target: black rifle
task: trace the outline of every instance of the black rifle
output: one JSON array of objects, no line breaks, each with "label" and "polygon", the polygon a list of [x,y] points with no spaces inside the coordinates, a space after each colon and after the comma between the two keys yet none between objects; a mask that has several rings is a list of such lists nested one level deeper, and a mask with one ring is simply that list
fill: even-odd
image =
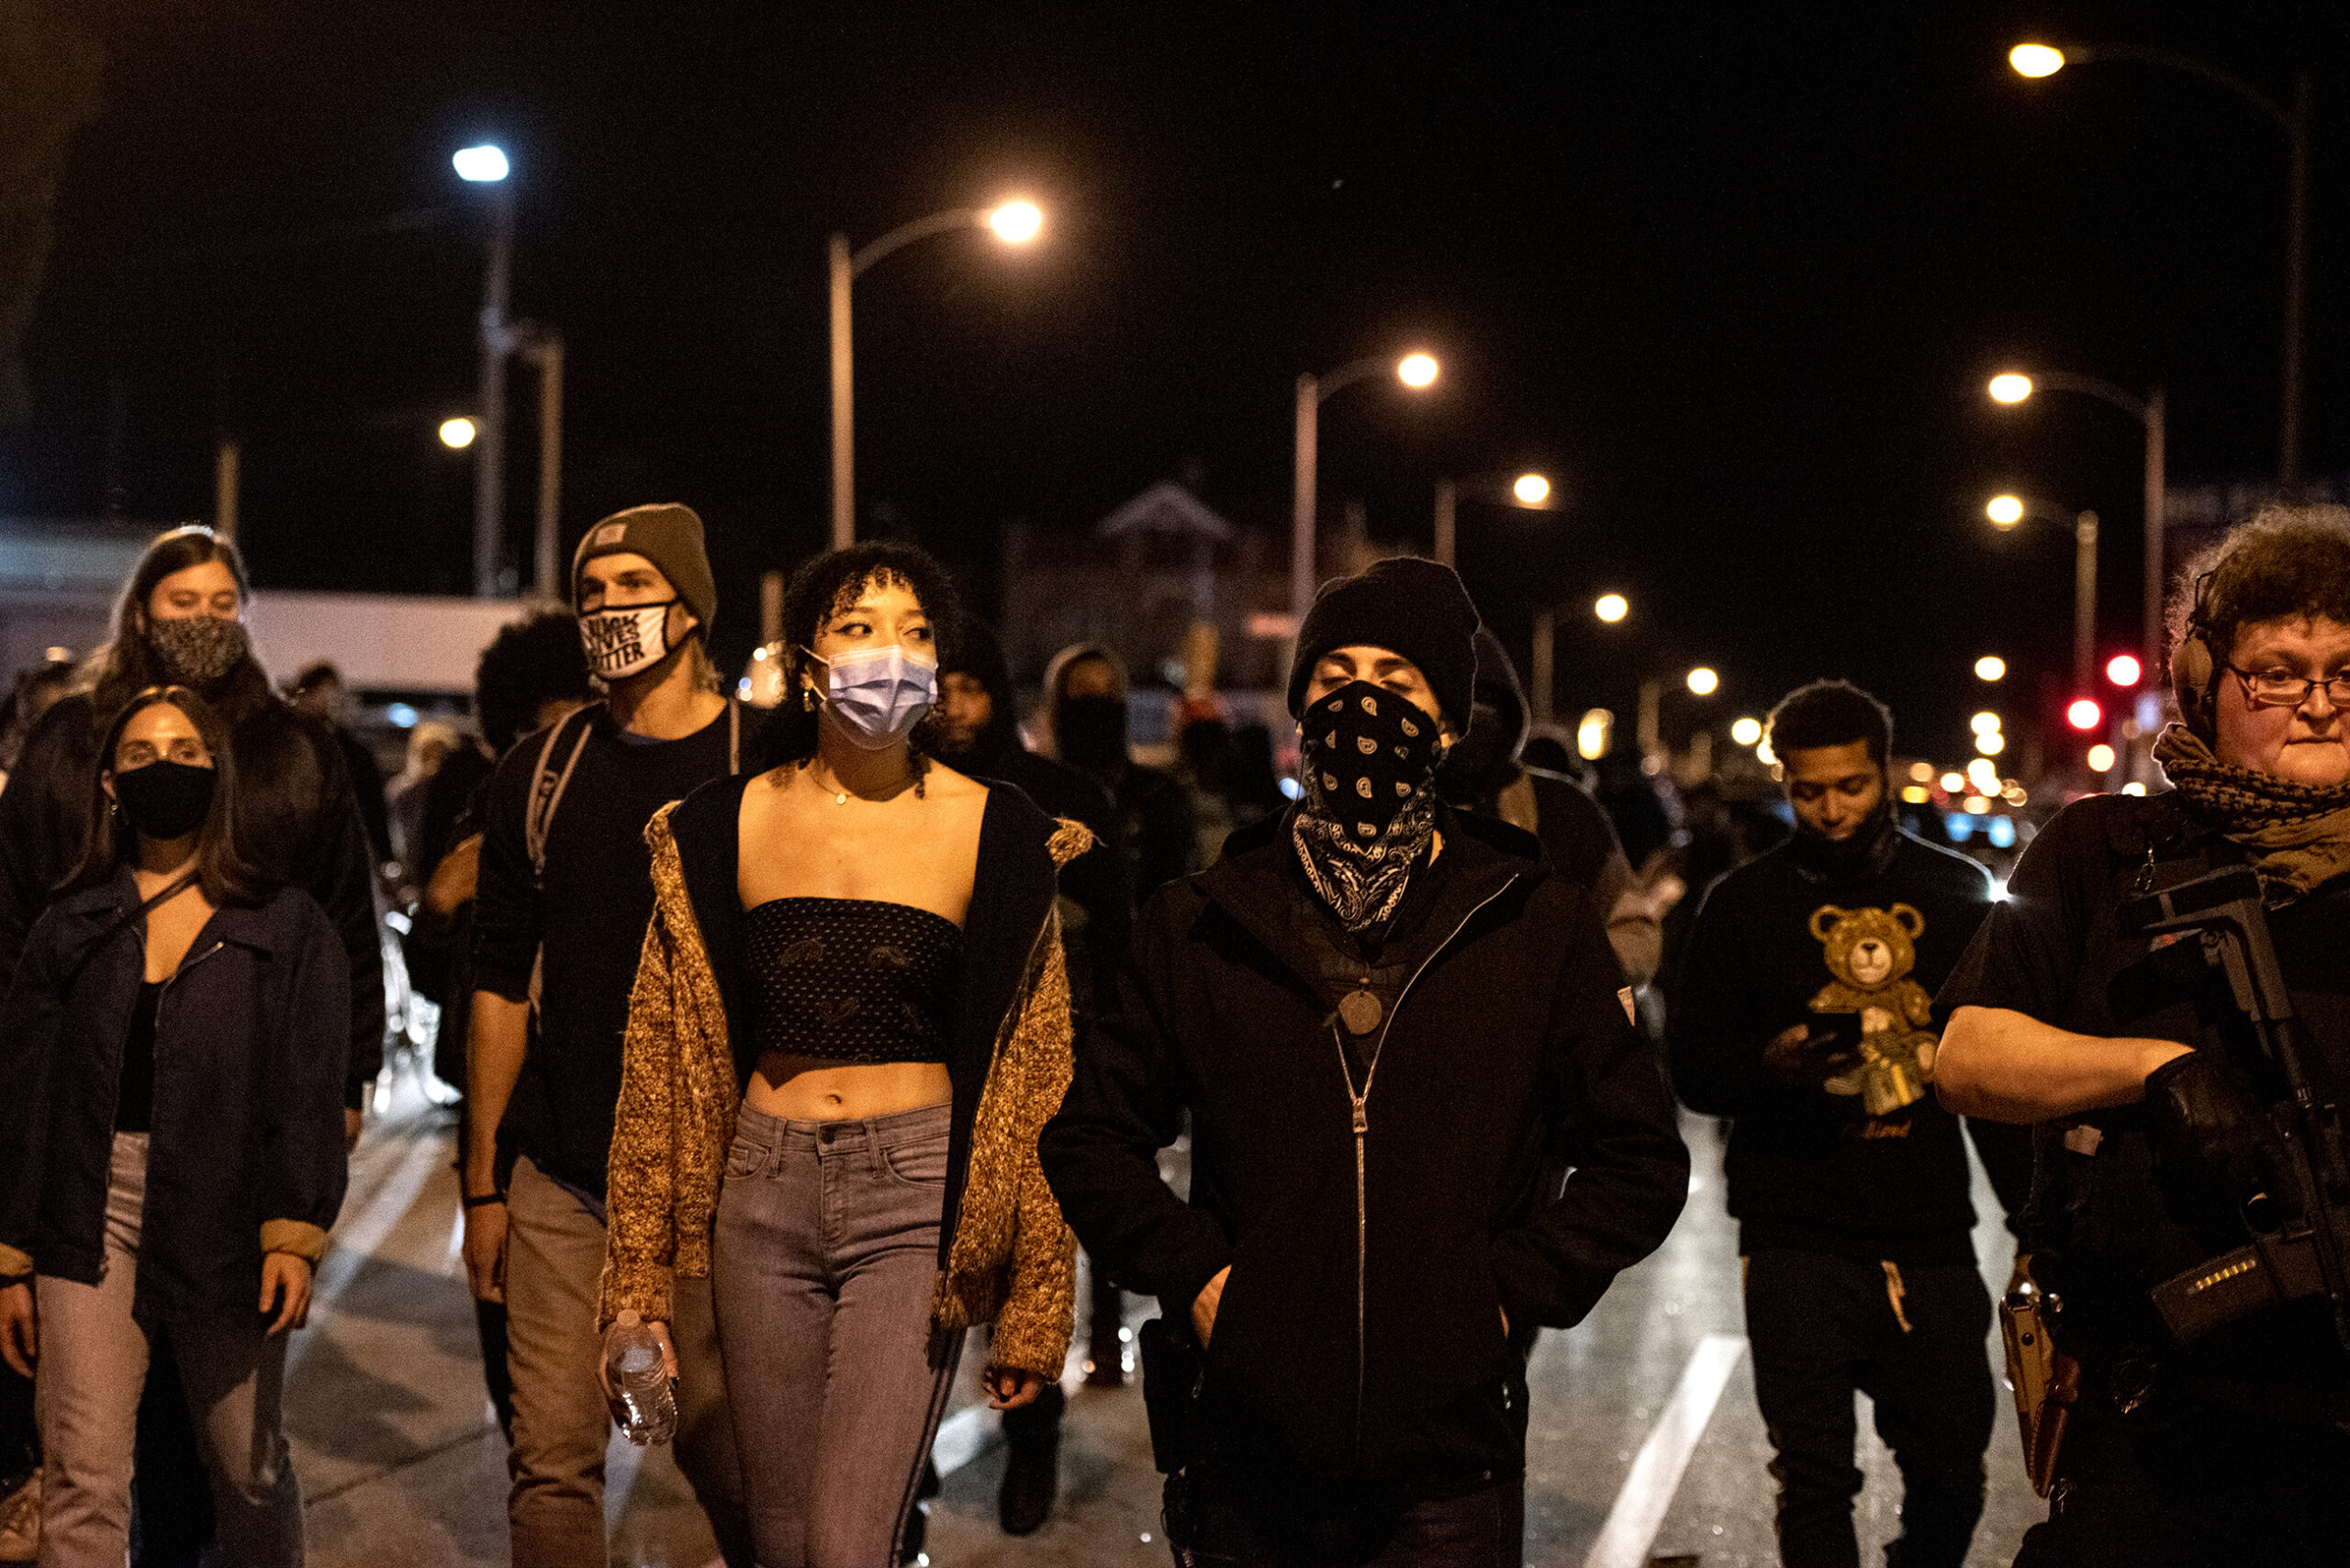
[{"label": "black rifle", "polygon": [[2300,1212],[2290,1215],[2263,1193],[2243,1205],[2251,1242],[2155,1285],[2151,1297],[2175,1340],[2183,1346],[2229,1323],[2279,1302],[2323,1295],[2331,1302],[2337,1338],[2350,1349],[2350,1163],[2346,1163],[2339,1107],[2320,1094],[2304,1060],[2304,1044],[2270,936],[2258,877],[2249,867],[2232,867],[2124,903],[2118,913],[2124,927],[2143,934],[2177,933],[2179,943],[2197,942],[2203,964],[2225,975],[2235,1008],[2248,1023],[2268,1070],[2288,1097],[2266,1111],[2284,1155],[2284,1174]]}]

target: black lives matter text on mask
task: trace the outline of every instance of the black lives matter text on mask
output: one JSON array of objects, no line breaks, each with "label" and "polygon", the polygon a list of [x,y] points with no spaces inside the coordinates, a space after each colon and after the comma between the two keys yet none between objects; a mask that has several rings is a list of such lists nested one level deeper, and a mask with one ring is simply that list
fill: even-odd
[{"label": "black lives matter text on mask", "polygon": [[660,656],[662,650],[647,646],[646,633],[662,625],[668,605],[661,604],[593,612],[582,617],[580,624],[583,645],[591,667],[599,674],[609,678],[635,672]]}]

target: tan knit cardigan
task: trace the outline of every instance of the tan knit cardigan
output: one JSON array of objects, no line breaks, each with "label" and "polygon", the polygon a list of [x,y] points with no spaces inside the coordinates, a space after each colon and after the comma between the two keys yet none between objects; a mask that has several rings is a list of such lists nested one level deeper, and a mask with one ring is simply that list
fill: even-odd
[{"label": "tan knit cardigan", "polygon": [[[631,1308],[648,1320],[669,1320],[672,1277],[704,1278],[710,1273],[712,1223],[738,1099],[737,1078],[721,993],[694,917],[666,806],[647,825],[655,900],[631,997],[621,1084],[608,1168],[608,1245],[598,1317],[599,1329]],[[1038,935],[1021,989],[1002,1027],[979,1103],[959,1217],[933,1298],[933,1325],[950,1331],[994,1322],[990,1363],[1058,1377],[1072,1333],[1076,1243],[1041,1173],[1036,1145],[1043,1125],[1058,1109],[1072,1076],[1072,1031],[1069,984],[1056,913]],[[1094,842],[1084,827],[1064,820],[1048,846],[1056,864],[1065,864]]]}]

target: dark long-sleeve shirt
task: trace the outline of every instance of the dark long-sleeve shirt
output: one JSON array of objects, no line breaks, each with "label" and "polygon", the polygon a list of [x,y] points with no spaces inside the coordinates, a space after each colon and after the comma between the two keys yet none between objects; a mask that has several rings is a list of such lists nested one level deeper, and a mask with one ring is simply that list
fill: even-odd
[{"label": "dark long-sleeve shirt", "polygon": [[[619,1089],[630,991],[654,903],[645,827],[655,811],[730,771],[730,722],[723,714],[691,735],[670,741],[650,741],[621,731],[599,704],[561,737],[548,767],[560,773],[579,724],[588,726],[587,742],[547,829],[543,877],[534,878],[527,840],[528,796],[546,736],[533,734],[509,750],[490,779],[474,923],[473,985],[516,1002],[531,1000],[533,964],[540,964],[536,1030],[501,1126],[501,1141],[551,1175],[591,1193],[602,1194]],[[754,722],[744,717],[739,752],[755,756]]]},{"label": "dark long-sleeve shirt", "polygon": [[[1925,1088],[1941,1027],[1929,1004],[1990,906],[1990,879],[1976,863],[1902,834],[1886,869],[1839,882],[1818,879],[1784,846],[1718,879],[1707,892],[1669,997],[1667,1051],[1674,1089],[1693,1111],[1735,1118],[1728,1158],[1729,1211],[1741,1221],[1741,1249],[1785,1247],[1895,1261],[1962,1262],[1972,1260],[1970,1182],[1958,1123]],[[1884,1114],[1872,1114],[1854,1086],[1841,1092],[1789,1082],[1764,1065],[1765,1046],[1785,1028],[1858,1013],[1865,1027],[1902,1037],[1896,1048],[1923,1052],[1919,1099]],[[2006,1208],[2019,1213],[2030,1190],[2030,1143],[2021,1129],[1972,1122],[1969,1128]]]}]

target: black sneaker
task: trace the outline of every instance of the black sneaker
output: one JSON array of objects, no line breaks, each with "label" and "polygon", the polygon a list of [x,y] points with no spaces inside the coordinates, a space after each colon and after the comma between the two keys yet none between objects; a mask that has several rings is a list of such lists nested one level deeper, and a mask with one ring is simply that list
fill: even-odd
[{"label": "black sneaker", "polygon": [[999,1518],[1005,1534],[1024,1537],[1039,1529],[1048,1517],[1058,1491],[1058,1460],[1066,1397],[1058,1383],[1048,1383],[1034,1405],[1006,1413],[1002,1425],[1008,1449],[1006,1468],[999,1494]]}]

